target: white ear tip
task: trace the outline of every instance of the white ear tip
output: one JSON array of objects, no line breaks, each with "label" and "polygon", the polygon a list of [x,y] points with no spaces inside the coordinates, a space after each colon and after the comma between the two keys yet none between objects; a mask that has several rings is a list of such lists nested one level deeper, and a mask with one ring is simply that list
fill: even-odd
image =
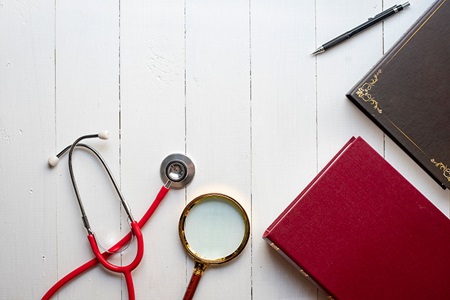
[{"label": "white ear tip", "polygon": [[103,140],[107,140],[108,139],[110,135],[108,131],[101,131],[100,133],[99,131],[98,137]]},{"label": "white ear tip", "polygon": [[58,164],[59,160],[60,159],[56,156],[52,156],[54,157],[50,157],[48,160],[48,162],[49,166],[54,167]]}]

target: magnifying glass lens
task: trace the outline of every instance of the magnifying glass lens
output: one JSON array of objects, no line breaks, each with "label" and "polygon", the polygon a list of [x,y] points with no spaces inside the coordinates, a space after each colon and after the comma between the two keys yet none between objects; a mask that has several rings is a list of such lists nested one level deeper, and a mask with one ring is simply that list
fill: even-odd
[{"label": "magnifying glass lens", "polygon": [[242,213],[235,204],[220,197],[210,197],[193,206],[186,217],[184,231],[185,229],[185,236],[191,250],[198,256],[204,259],[213,260],[224,258],[236,251],[241,244],[245,235],[246,228]]},{"label": "magnifying glass lens", "polygon": [[248,216],[241,205],[237,201],[230,197],[222,194],[206,194],[198,197],[190,202],[184,210],[180,218],[179,229],[180,238],[183,245],[188,252],[195,260],[195,267],[190,281],[187,287],[183,300],[191,300],[194,294],[202,274],[209,265],[218,265],[229,261],[237,257],[243,250],[249,238],[249,234],[250,228]]}]

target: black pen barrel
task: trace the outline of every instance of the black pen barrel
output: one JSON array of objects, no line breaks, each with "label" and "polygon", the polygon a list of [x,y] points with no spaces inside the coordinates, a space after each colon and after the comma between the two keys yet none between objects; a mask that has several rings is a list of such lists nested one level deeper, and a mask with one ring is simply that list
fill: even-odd
[{"label": "black pen barrel", "polygon": [[364,23],[356,27],[352,30],[350,32],[350,36],[352,36],[368,28],[390,16],[396,13],[394,11],[390,11],[376,18],[370,19]]},{"label": "black pen barrel", "polygon": [[395,5],[384,11],[376,15],[372,18],[360,25],[344,33],[324,44],[311,54],[315,55],[321,53],[330,48],[346,40],[360,32],[382,21],[392,15],[402,10],[406,7],[410,5],[408,1],[406,3],[399,5]]},{"label": "black pen barrel", "polygon": [[403,9],[403,8],[404,7],[395,5],[387,10],[382,12],[374,17],[375,18],[370,18],[369,20],[358,26],[349,31],[348,31],[343,34],[324,44],[323,47],[325,50],[334,46],[362,31],[370,27]]},{"label": "black pen barrel", "polygon": [[351,37],[350,32],[352,31],[349,31],[337,37],[322,45],[323,49],[326,50],[334,46]]}]

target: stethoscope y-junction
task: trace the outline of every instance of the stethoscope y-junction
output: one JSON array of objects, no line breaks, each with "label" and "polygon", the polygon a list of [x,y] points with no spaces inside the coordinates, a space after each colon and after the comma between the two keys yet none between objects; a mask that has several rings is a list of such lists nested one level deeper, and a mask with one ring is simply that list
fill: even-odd
[{"label": "stethoscope y-junction", "polygon": [[[165,158],[161,165],[160,174],[164,184],[160,190],[152,204],[139,222],[133,218],[131,211],[120,190],[111,172],[102,156],[91,146],[80,142],[85,139],[98,138],[105,140],[109,138],[109,134],[106,130],[96,134],[84,135],[75,140],[72,145],[67,146],[57,155],[49,159],[49,165],[53,167],[56,166],[59,160],[64,154],[69,153],[68,164],[71,180],[79,206],[84,226],[87,231],[87,236],[95,258],[74,270],[61,279],[44,295],[42,299],[49,299],[62,287],[76,277],[94,266],[99,262],[107,269],[111,271],[123,274],[126,280],[129,299],[135,299],[133,280],[131,273],[139,264],[142,259],[144,251],[144,244],[141,229],[151,216],[159,204],[164,198],[170,188],[180,189],[187,185],[192,179],[195,173],[195,168],[193,163],[187,156],[180,154],[172,154]],[[111,181],[130,222],[130,232],[113,246],[106,251],[102,252],[100,250],[93,231],[91,227],[82,202],[73,169],[73,152],[79,148],[83,148],[89,151],[97,157]],[[137,246],[136,255],[134,259],[130,264],[123,266],[114,265],[106,259],[111,255],[121,251],[131,240],[132,236],[136,236]]]}]

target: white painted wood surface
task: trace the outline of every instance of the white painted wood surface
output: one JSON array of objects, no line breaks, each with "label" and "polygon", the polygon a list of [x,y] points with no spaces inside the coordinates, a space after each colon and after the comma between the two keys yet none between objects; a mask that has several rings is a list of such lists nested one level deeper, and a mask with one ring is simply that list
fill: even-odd
[{"label": "white painted wood surface", "polygon": [[[160,188],[159,167],[163,157],[172,152],[187,153],[196,164],[197,172],[192,184],[185,190],[171,191],[143,230],[146,248],[144,260],[134,274],[137,299],[181,299],[194,264],[183,251],[177,233],[178,218],[185,204],[196,196],[208,192],[221,192],[236,198],[251,216],[252,233],[250,242],[243,254],[231,264],[207,270],[197,290],[196,299],[326,299],[326,295],[319,291],[260,239],[265,229],[351,136],[362,136],[441,210],[449,217],[450,195],[436,184],[390,140],[343,96],[425,10],[433,1],[413,0],[407,10],[317,57],[309,56],[316,47],[395,3],[391,0],[349,1],[248,0],[214,1],[187,0],[29,1],[1,0],[0,5],[0,184],[1,256],[0,299],[40,299],[57,280],[92,257],[69,178],[66,157],[55,170],[47,167],[47,159],[81,135],[107,129],[112,133],[109,141],[90,141],[108,161],[136,218],[140,218]],[[126,232],[125,219],[110,185],[95,160],[81,151],[75,157],[75,169],[91,224],[104,245],[110,245]],[[97,267],[70,283],[57,294],[57,299],[127,299],[126,286],[122,278]],[[134,255],[132,248],[123,258],[124,263]]]}]

